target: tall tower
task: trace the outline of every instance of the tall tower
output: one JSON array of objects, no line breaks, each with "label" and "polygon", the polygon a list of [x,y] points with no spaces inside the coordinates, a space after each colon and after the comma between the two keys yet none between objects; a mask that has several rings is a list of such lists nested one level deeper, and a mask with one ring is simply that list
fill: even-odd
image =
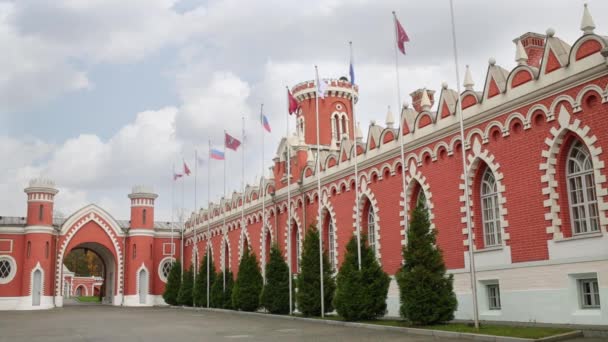
[{"label": "tall tower", "polygon": [[53,181],[42,178],[37,178],[30,181],[28,187],[24,190],[28,197],[27,218],[26,222],[27,226],[46,226],[51,227],[53,223],[53,213],[54,197],[58,192]]},{"label": "tall tower", "polygon": [[130,229],[126,245],[127,246],[125,258],[126,262],[125,293],[125,302],[129,305],[136,305],[148,306],[153,305],[154,300],[151,294],[154,287],[155,262],[154,257],[155,253],[154,222],[154,203],[158,195],[154,193],[153,189],[145,186],[134,186],[131,193],[127,196],[131,199],[131,210]]},{"label": "tall tower", "polygon": [[[328,83],[327,91],[324,98],[319,98],[319,128],[320,144],[326,147],[336,149],[340,146],[342,139],[347,138],[354,141],[351,98],[354,97],[356,103],[358,99],[358,87],[352,84],[345,78],[324,80]],[[298,136],[308,145],[317,145],[316,130],[317,130],[316,121],[316,86],[314,81],[307,81],[298,84],[292,88],[292,93],[299,103],[300,109],[297,114],[296,124]]]},{"label": "tall tower", "polygon": [[48,308],[53,306],[52,292],[53,276],[53,261],[55,249],[53,222],[53,215],[54,197],[58,192],[53,181],[42,178],[31,179],[28,187],[24,190],[27,195],[27,214],[23,248],[24,254],[24,259],[22,271],[22,295],[30,297],[23,303],[24,307]]}]

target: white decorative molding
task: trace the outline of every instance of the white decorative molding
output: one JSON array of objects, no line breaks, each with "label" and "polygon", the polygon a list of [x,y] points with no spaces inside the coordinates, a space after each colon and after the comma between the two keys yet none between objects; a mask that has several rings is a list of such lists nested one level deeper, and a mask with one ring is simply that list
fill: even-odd
[{"label": "white decorative molding", "polygon": [[151,284],[151,280],[150,273],[146,266],[144,262],[142,262],[141,266],[138,268],[134,276],[136,277],[136,294],[140,296],[140,277],[139,275],[142,270],[145,271],[146,276],[148,279],[147,284],[148,284],[147,288],[146,299],[144,304],[148,304],[148,300],[147,296],[150,294]]},{"label": "white decorative molding", "polygon": [[248,230],[245,225],[241,225],[241,232],[239,236],[239,262],[242,257],[244,253],[244,245],[245,239],[246,239],[249,249],[252,250],[251,241]]},{"label": "white decorative molding", "polygon": [[546,229],[547,233],[552,235],[553,240],[559,240],[563,239],[562,222],[560,215],[558,184],[556,177],[557,172],[562,172],[556,169],[561,148],[565,135],[570,132],[577,136],[579,140],[583,143],[590,153],[592,160],[594,172],[595,188],[599,213],[600,225],[600,231],[605,233],[608,222],[608,218],[606,218],[606,211],[608,211],[608,203],[605,202],[605,198],[608,194],[608,190],[602,186],[606,183],[606,178],[604,169],[606,164],[598,157],[603,153],[601,146],[596,146],[597,138],[595,135],[591,135],[591,128],[588,126],[581,126],[581,122],[578,118],[573,120],[570,114],[562,104],[558,117],[559,127],[554,127],[550,129],[551,138],[545,139],[546,149],[540,152],[544,162],[539,165],[539,169],[545,173],[541,178],[541,183],[545,185],[542,190],[542,194],[549,197],[542,203],[546,209],[545,219],[551,223]]},{"label": "white decorative molding", "polygon": [[[223,273],[225,271],[224,269],[226,262],[226,258],[228,261],[228,268],[227,272],[231,270],[231,263],[230,263],[232,252],[227,233],[225,233],[222,238],[222,242],[220,246],[220,269]],[[227,245],[228,254],[226,257],[225,253],[226,247]]]},{"label": "white decorative molding", "polygon": [[[370,200],[370,206],[374,213],[375,219],[375,236],[376,256],[379,263],[381,264],[381,246],[380,223],[380,218],[379,211],[378,202],[370,188],[367,186],[367,182],[363,177],[361,183],[360,181],[359,203],[356,203],[353,209],[353,227],[356,232],[356,224],[357,204],[359,207],[359,214],[361,215],[359,223],[364,221],[362,219],[364,214],[363,211],[366,200]],[[366,232],[362,232],[362,233],[366,234]]]},{"label": "white decorative molding", "polygon": [[0,255],[0,261],[1,261],[5,260],[9,262],[11,269],[7,277],[3,278],[0,278],[0,284],[6,284],[11,282],[14,278],[17,272],[17,264],[15,260],[12,256],[8,255]]},{"label": "white decorative molding", "polygon": [[[117,280],[117,289],[113,289],[118,295],[122,295],[124,283],[123,276],[123,270],[124,258],[121,241],[119,241],[122,237],[117,234],[121,231],[120,227],[114,219],[98,207],[94,205],[89,205],[70,217],[63,225],[61,229],[60,236],[62,237],[57,258],[55,280],[56,286],[55,293],[61,293],[62,279],[62,263],[69,244],[78,231],[88,223],[92,221],[96,223],[108,236],[112,242],[116,254],[117,272],[116,270]],[[78,216],[79,212],[82,216]]]},{"label": "white decorative molding", "polygon": [[[413,193],[416,184],[418,184],[422,190],[425,196],[427,205],[430,223],[430,228],[431,230],[435,229],[434,216],[434,206],[432,200],[432,193],[424,175],[419,171],[417,169],[416,165],[412,162],[406,174],[406,192],[405,201],[403,201],[403,192],[400,193],[401,195],[400,207],[401,209],[399,213],[401,218],[400,227],[406,227],[409,219],[407,214],[409,211],[409,203],[413,200],[413,196],[418,195]],[[402,238],[402,245],[407,245],[407,233],[405,228],[400,230]]]},{"label": "white decorative molding", "polygon": [[[509,233],[505,230],[509,227],[509,223],[506,219],[507,212],[506,205],[505,188],[502,181],[504,176],[500,170],[500,164],[495,161],[495,157],[486,149],[482,149],[480,141],[476,138],[473,142],[472,147],[467,154],[467,173],[469,189],[468,188],[471,217],[471,229],[475,229],[474,216],[474,209],[475,205],[482,205],[476,201],[480,198],[473,190],[474,178],[481,162],[485,163],[492,172],[496,182],[500,218],[501,240],[501,244],[503,247],[507,245],[507,242],[510,238]],[[466,201],[464,194],[465,186],[464,179],[464,175],[461,174],[461,182],[459,187],[462,192],[460,198],[461,206],[460,210],[463,215],[461,219],[464,245],[468,247],[468,234],[466,212],[467,212]],[[473,233],[473,241],[476,239],[475,234]],[[471,247],[475,250],[475,246]]]},{"label": "white decorative molding", "polygon": [[260,238],[260,256],[262,268],[262,273],[265,280],[265,269],[266,263],[270,260],[266,260],[266,255],[269,254],[269,251],[266,251],[266,237],[268,232],[270,236],[270,247],[275,240],[275,236],[274,238],[273,233],[272,227],[268,219],[269,214],[265,214],[265,222],[262,223]]},{"label": "white decorative molding", "polygon": [[8,249],[0,250],[0,253],[12,253],[13,251],[13,246],[14,242],[13,239],[0,239],[0,243],[4,242],[8,242],[9,247]]},{"label": "white decorative molding", "polygon": [[[290,206],[291,214],[291,219],[296,225],[298,232],[299,242],[298,247],[299,255],[295,256],[299,259],[302,252],[303,242],[303,228],[299,218],[293,207],[294,206]],[[289,216],[286,222],[286,228],[284,232],[285,244],[286,247],[284,252],[286,260],[289,260],[288,249],[287,251],[287,246],[289,246],[290,231],[292,226],[289,221]]]},{"label": "white decorative molding", "polygon": [[[325,220],[324,214],[327,213],[329,214],[329,217],[333,227],[334,251],[334,258],[333,263],[336,267],[335,272],[337,272],[338,261],[339,259],[338,252],[339,254],[338,241],[338,232],[337,234],[338,227],[336,219],[336,214],[332,204],[328,199],[327,195],[323,195],[321,202],[321,216],[318,220],[323,227]],[[327,245],[329,249],[329,241],[326,241]],[[329,237],[329,231],[327,235]],[[325,227],[322,228],[325,229]]]}]

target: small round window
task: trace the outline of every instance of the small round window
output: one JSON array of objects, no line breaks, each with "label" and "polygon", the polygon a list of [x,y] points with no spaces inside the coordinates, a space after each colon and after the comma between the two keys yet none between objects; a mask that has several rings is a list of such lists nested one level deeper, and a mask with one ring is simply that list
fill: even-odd
[{"label": "small round window", "polygon": [[4,284],[8,283],[14,279],[16,272],[16,265],[15,260],[11,257],[7,255],[2,255],[4,256],[0,256],[0,284]]},{"label": "small round window", "polygon": [[336,104],[336,109],[338,110],[342,110],[343,108],[344,107],[340,104]]},{"label": "small round window", "polygon": [[169,257],[164,259],[160,262],[159,267],[158,274],[159,272],[159,277],[162,281],[166,283],[168,281],[168,277],[175,259]]}]

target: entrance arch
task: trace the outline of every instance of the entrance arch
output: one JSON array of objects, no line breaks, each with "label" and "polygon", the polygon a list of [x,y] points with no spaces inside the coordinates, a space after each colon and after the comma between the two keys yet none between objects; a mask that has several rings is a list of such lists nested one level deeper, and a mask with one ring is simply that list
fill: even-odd
[{"label": "entrance arch", "polygon": [[[123,247],[125,236],[117,221],[102,209],[94,205],[89,205],[74,214],[62,225],[59,238],[56,270],[63,270],[63,263],[65,258],[72,250],[82,248],[92,251],[99,256],[103,264],[103,275],[104,280],[101,290],[104,304],[121,305],[123,300],[124,256]],[[56,306],[63,306],[63,298],[69,296],[62,291],[64,279],[62,272],[57,272],[56,277]]]}]

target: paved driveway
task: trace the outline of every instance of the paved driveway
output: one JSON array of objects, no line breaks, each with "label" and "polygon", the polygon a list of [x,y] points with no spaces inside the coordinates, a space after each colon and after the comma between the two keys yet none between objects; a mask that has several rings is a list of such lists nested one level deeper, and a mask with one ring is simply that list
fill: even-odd
[{"label": "paved driveway", "polygon": [[[25,341],[142,341],[150,342],[211,341],[243,340],[266,341],[428,341],[431,337],[409,335],[393,332],[385,332],[369,329],[335,326],[318,323],[278,319],[270,317],[248,316],[231,313],[198,311],[164,308],[125,308],[97,305],[90,306],[73,306],[47,311],[20,311],[0,312],[0,341],[14,342]],[[441,339],[441,341],[460,341],[453,339]]]}]

